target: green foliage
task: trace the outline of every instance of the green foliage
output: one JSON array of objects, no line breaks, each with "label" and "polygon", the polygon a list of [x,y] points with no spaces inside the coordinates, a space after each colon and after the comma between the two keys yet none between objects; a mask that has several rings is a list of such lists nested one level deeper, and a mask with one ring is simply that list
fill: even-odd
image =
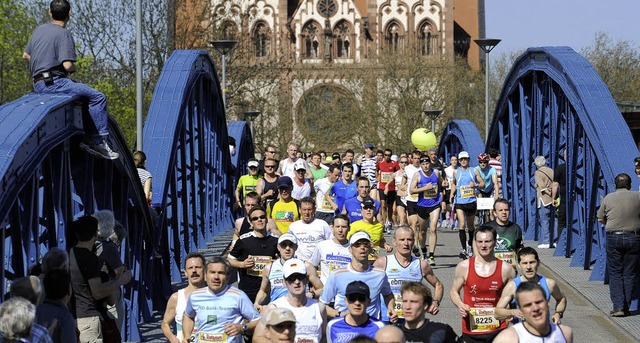
[{"label": "green foliage", "polygon": [[581,54],[591,63],[605,83],[607,84],[612,95],[616,101],[635,100],[640,99],[640,48],[632,42],[624,40],[614,42],[608,34],[600,31],[596,35],[592,45],[582,49]]},{"label": "green foliage", "polygon": [[22,96],[32,90],[32,85],[30,76],[28,62],[21,57],[27,44],[31,32],[36,25],[36,21],[27,15],[27,8],[23,0],[0,0],[0,41],[0,105],[13,100]]}]

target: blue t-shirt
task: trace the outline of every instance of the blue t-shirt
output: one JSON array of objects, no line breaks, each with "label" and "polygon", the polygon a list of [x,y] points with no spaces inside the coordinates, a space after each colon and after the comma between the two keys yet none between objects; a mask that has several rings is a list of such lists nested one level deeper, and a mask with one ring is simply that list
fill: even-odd
[{"label": "blue t-shirt", "polygon": [[367,322],[361,326],[353,326],[347,323],[344,316],[343,317],[335,318],[328,323],[326,331],[327,343],[346,343],[350,341],[354,338],[360,335],[364,335],[373,338],[379,329],[385,325],[381,321],[373,320],[370,317]]},{"label": "blue t-shirt", "polygon": [[235,287],[227,286],[224,290],[215,295],[208,287],[201,288],[195,291],[189,296],[184,313],[188,316],[193,319],[198,330],[196,334],[196,342],[207,341],[225,341],[229,343],[242,343],[242,335],[238,335],[229,337],[224,333],[224,325],[230,323],[236,324],[241,323],[246,319],[251,322],[260,319],[260,315],[256,310],[247,295]]},{"label": "blue t-shirt", "polygon": [[330,193],[335,195],[334,200],[338,208],[337,213],[341,213],[346,200],[357,196],[358,192],[357,191],[356,182],[352,181],[349,185],[345,184],[343,180],[337,180],[334,184],[332,189]]},{"label": "blue t-shirt", "polygon": [[324,286],[322,294],[319,300],[325,304],[328,304],[335,300],[334,308],[341,312],[347,310],[345,292],[348,284],[354,281],[361,281],[365,283],[369,286],[371,303],[367,308],[367,313],[374,319],[381,319],[380,295],[387,295],[392,293],[389,282],[384,270],[379,268],[374,268],[371,264],[367,271],[363,272],[358,272],[352,269],[350,264],[344,269],[339,269],[331,272]]},{"label": "blue t-shirt", "polygon": [[45,71],[58,68],[62,69],[61,65],[66,61],[76,62],[75,44],[71,33],[66,29],[59,25],[47,23],[37,27],[33,32],[32,36],[24,51],[31,56],[30,61],[30,72],[33,77]]},{"label": "blue t-shirt", "polygon": [[[346,200],[344,205],[345,207],[351,223],[363,219],[361,211],[362,209],[361,202],[357,197],[357,196]],[[377,215],[379,211],[380,207],[380,203],[374,199],[376,209],[375,214]]]},{"label": "blue t-shirt", "polygon": [[416,190],[427,185],[430,183],[434,186],[432,189],[424,191],[418,194],[418,200],[417,205],[421,207],[432,207],[437,205],[442,202],[442,195],[439,191],[439,178],[432,168],[430,177],[425,175],[421,169],[418,173],[419,179],[416,185]]},{"label": "blue t-shirt", "polygon": [[478,187],[479,190],[485,193],[487,193],[492,192],[494,188],[493,179],[492,180],[493,175],[496,175],[496,171],[494,167],[489,166],[483,170],[480,166],[476,166],[475,169],[479,171],[480,175],[484,181],[485,183],[485,187],[483,188]]},{"label": "blue t-shirt", "polygon": [[475,174],[472,168],[464,170],[462,168],[458,168],[456,172],[456,185],[455,204],[466,204],[476,202],[475,187],[468,186],[472,182],[477,185],[477,181],[475,177]]}]

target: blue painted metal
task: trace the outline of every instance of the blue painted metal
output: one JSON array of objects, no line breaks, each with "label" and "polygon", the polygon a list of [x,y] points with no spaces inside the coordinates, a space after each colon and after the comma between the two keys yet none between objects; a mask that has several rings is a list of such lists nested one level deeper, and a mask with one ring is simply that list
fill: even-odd
[{"label": "blue painted metal", "polygon": [[[632,160],[638,153],[630,132],[606,86],[590,64],[580,55],[568,47],[543,47],[529,49],[516,60],[504,84],[493,118],[487,145],[501,147],[503,167],[503,195],[512,202],[512,218],[524,229],[526,238],[536,239],[539,230],[536,218],[535,187],[533,177],[535,169],[533,161],[537,155],[545,156],[553,169],[563,162],[567,167],[567,193],[561,195],[562,201],[567,207],[567,229],[563,233],[555,253],[572,257],[571,265],[587,269],[593,268],[590,280],[605,280],[606,253],[604,229],[596,220],[596,212],[602,198],[615,189],[613,182],[616,175],[622,172],[633,175]],[[566,161],[561,153],[566,150]]]},{"label": "blue painted metal", "polygon": [[235,138],[236,142],[236,154],[231,157],[235,170],[233,174],[235,179],[238,180],[240,176],[246,174],[248,170],[247,167],[248,160],[255,157],[255,149],[253,137],[251,136],[250,123],[245,121],[233,121],[228,124],[228,132],[229,136]]},{"label": "blue painted metal", "polygon": [[450,121],[446,124],[441,136],[440,141],[438,155],[443,161],[448,162],[451,155],[455,154],[456,156],[461,151],[468,151],[473,161],[475,161],[475,157],[484,152],[485,150],[485,145],[476,126],[469,120],[465,119],[457,119]]},{"label": "blue painted metal", "polygon": [[113,209],[116,218],[129,230],[129,236],[124,242],[122,256],[126,266],[132,270],[134,277],[131,283],[125,287],[128,320],[123,335],[126,340],[139,340],[138,320],[150,317],[151,311],[148,302],[153,288],[145,274],[152,270],[152,256],[146,246],[151,246],[151,217],[148,212],[141,184],[126,144],[115,123],[109,122],[112,145],[116,151],[121,151],[121,157],[115,161],[97,159],[78,148],[84,133],[84,123],[91,120],[85,103],[78,97],[56,95],[30,94],[0,107],[0,222],[3,260],[1,292],[5,293],[9,281],[27,274],[28,268],[39,262],[50,247],[70,248],[72,234],[66,230],[69,223],[76,218],[99,209]]},{"label": "blue painted metal", "polygon": [[206,51],[175,51],[166,63],[155,90],[144,128],[144,144],[148,158],[147,166],[153,177],[154,186],[153,203],[163,209],[157,220],[155,253],[162,258],[161,271],[156,274],[167,298],[171,293],[170,281],[177,282],[183,281],[181,271],[187,253],[203,248],[222,231],[233,228],[232,215],[230,209],[233,202],[233,188],[232,165],[228,144],[227,127],[221,92],[213,61]]}]

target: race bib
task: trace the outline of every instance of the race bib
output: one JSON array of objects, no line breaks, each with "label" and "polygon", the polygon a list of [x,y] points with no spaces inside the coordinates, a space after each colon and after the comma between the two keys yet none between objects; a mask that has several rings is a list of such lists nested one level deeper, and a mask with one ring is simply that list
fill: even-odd
[{"label": "race bib", "polygon": [[495,310],[492,306],[488,308],[471,308],[469,313],[470,317],[471,332],[482,332],[491,331],[499,328],[500,322],[495,318],[494,314]]},{"label": "race bib", "polygon": [[251,186],[246,186],[245,189],[245,193],[252,192],[252,191],[256,191],[257,187],[258,186],[253,185]]},{"label": "race bib", "polygon": [[408,194],[406,198],[408,199],[417,200],[419,197],[419,195],[417,194]]},{"label": "race bib", "polygon": [[395,302],[394,307],[394,309],[399,318],[404,318],[403,314],[402,305],[402,299],[401,294],[396,294],[394,293]]},{"label": "race bib", "polygon": [[332,206],[331,205],[327,200],[323,200],[322,205],[322,209],[325,210],[333,210]]},{"label": "race bib", "polygon": [[216,333],[200,332],[198,335],[198,342],[201,343],[223,343],[227,342],[227,337],[225,333]]},{"label": "race bib", "polygon": [[515,268],[516,268],[516,253],[511,251],[507,251],[509,252],[496,252],[494,253],[495,257],[511,265]]},{"label": "race bib", "polygon": [[470,198],[475,197],[475,187],[469,186],[461,186],[460,189],[461,198]]},{"label": "race bib", "polygon": [[386,183],[392,180],[393,176],[393,173],[391,172],[381,172],[381,183]]},{"label": "race bib", "polygon": [[295,343],[318,343],[318,338],[314,336],[308,335],[296,335],[295,338]]},{"label": "race bib", "polygon": [[435,186],[434,188],[427,190],[423,192],[423,198],[430,199],[435,199],[437,196],[437,189]]},{"label": "race bib", "polygon": [[254,262],[254,266],[250,269],[246,270],[248,275],[262,277],[264,269],[266,265],[271,263],[273,259],[269,256],[248,256],[252,258]]}]

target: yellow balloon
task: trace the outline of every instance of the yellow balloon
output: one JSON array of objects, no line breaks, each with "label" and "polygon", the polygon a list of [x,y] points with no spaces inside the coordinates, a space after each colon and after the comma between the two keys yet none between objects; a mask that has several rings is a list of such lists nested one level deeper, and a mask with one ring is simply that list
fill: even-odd
[{"label": "yellow balloon", "polygon": [[417,149],[425,151],[432,147],[436,146],[436,138],[435,134],[427,129],[423,128],[418,129],[414,130],[411,136],[411,142]]}]

